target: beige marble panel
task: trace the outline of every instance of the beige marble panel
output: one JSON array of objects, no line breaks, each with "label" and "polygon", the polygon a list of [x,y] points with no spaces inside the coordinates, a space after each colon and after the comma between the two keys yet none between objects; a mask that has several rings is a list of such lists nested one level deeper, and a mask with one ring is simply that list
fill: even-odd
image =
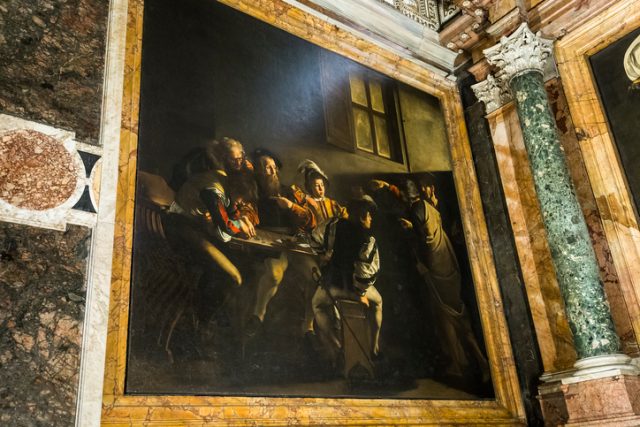
[{"label": "beige marble panel", "polygon": [[[618,277],[619,286],[638,344],[640,336],[640,229],[612,136],[608,128],[604,110],[598,99],[596,87],[590,72],[588,58],[640,26],[640,2],[633,0],[625,0],[612,3],[599,15],[585,22],[575,30],[568,34],[556,44],[556,57],[565,92],[589,179],[610,252],[612,262]],[[612,300],[612,304],[623,305]]]},{"label": "beige marble panel", "polygon": [[615,4],[620,2],[620,0],[545,0],[538,2],[535,0],[528,0],[537,5],[527,11],[527,18],[530,28],[534,31],[542,31],[545,36],[549,38],[559,38],[579,27],[585,22],[601,13],[608,8]]},{"label": "beige marble panel", "polygon": [[506,0],[502,1],[495,1],[490,4],[488,9],[489,17],[489,22],[494,23],[496,22],[513,10],[518,8],[518,1],[514,0]]},{"label": "beige marble panel", "polygon": [[576,358],[572,337],[564,309],[564,304],[555,275],[538,201],[535,191],[530,166],[514,104],[510,103],[487,117],[491,130],[500,174],[516,246],[544,368],[547,373],[571,367]]},{"label": "beige marble panel", "polygon": [[105,370],[102,423],[106,425],[167,425],[171,424],[260,426],[273,425],[389,425],[480,424],[513,425],[524,424],[524,411],[498,285],[464,121],[462,107],[455,83],[433,73],[414,62],[297,9],[280,0],[226,0],[222,2],[241,11],[402,81],[439,98],[442,104],[446,121],[455,181],[472,268],[496,396],[494,400],[460,401],[432,400],[291,398],[209,397],[191,396],[133,396],[124,393],[131,257],[134,184],[136,161],[143,0],[130,0],[123,99],[120,161],[115,231],[111,297]]},{"label": "beige marble panel", "polygon": [[111,0],[109,4],[109,16],[107,40],[100,135],[100,144],[102,148],[102,157],[92,170],[91,183],[91,198],[98,210],[97,219],[94,229],[90,256],[87,289],[85,322],[83,338],[76,424],[83,427],[96,427],[100,425],[102,406],[103,384],[111,278],[117,185],[120,125],[121,121],[124,54],[127,6],[128,0]]}]

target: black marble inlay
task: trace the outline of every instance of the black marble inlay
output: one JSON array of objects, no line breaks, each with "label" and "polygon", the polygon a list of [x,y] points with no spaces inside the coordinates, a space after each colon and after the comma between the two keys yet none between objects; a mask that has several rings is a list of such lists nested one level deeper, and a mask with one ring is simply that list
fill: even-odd
[{"label": "black marble inlay", "polygon": [[538,384],[543,369],[533,322],[530,311],[509,218],[488,123],[485,117],[485,110],[483,104],[477,101],[470,86],[476,82],[472,75],[468,75],[460,81],[460,89],[465,110],[465,120],[467,124],[472,153],[477,174],[483,207],[492,248],[508,326],[527,417],[528,424],[532,426],[544,426],[540,405],[536,397]]},{"label": "black marble inlay", "polygon": [[73,209],[79,210],[92,213],[96,213],[97,212],[91,200],[89,188],[88,186],[85,186],[84,190],[82,195],[78,201],[73,207]]},{"label": "black marble inlay", "polygon": [[98,155],[82,151],[78,151],[79,154],[81,158],[85,168],[86,176],[89,177],[93,168],[98,160],[100,159],[100,156]]}]

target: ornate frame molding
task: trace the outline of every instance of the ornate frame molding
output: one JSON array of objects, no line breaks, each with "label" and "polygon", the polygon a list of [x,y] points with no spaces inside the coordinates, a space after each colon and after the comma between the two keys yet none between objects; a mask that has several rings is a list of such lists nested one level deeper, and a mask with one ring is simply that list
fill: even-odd
[{"label": "ornate frame molding", "polygon": [[484,217],[460,100],[456,84],[422,66],[287,4],[282,0],[221,0],[224,4],[370,67],[439,98],[443,108],[451,150],[454,176],[479,304],[496,397],[491,400],[431,400],[233,397],[195,396],[152,396],[126,395],[124,391],[127,342],[138,120],[143,9],[143,0],[129,0],[120,154],[111,295],[104,384],[102,425],[167,425],[167,422],[194,425],[282,425],[301,424],[330,425],[379,425],[488,424],[503,425],[524,424],[524,411]]},{"label": "ornate frame molding", "polygon": [[589,64],[589,57],[600,51],[640,26],[640,3],[633,0],[626,0],[618,2],[570,33],[556,44],[556,56],[559,70],[589,177],[625,300],[637,339],[640,335],[640,227],[623,171],[603,107],[600,103],[598,93]]}]

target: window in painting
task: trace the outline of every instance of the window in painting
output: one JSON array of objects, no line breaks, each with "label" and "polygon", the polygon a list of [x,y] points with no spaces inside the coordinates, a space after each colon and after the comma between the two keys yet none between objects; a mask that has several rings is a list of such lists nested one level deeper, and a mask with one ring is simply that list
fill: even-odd
[{"label": "window in painting", "polygon": [[392,138],[390,134],[390,126],[388,126],[390,108],[386,107],[384,92],[387,88],[381,80],[366,77],[359,74],[351,73],[349,77],[351,100],[351,106],[354,124],[353,129],[357,149],[365,151],[387,159],[392,159],[392,140],[398,138]]}]

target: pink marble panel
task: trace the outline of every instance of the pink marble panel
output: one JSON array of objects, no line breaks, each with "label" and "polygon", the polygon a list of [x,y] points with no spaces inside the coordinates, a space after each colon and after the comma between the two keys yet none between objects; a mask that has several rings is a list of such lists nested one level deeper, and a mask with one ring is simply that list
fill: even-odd
[{"label": "pink marble panel", "polygon": [[607,420],[612,425],[616,425],[615,418],[626,418],[640,415],[640,377],[622,375],[617,376],[591,380],[562,385],[561,388],[564,395],[569,417],[569,425],[580,425],[584,423],[602,420]]},{"label": "pink marble panel", "polygon": [[38,131],[25,129],[6,132],[0,136],[0,197],[8,203],[19,208],[41,211],[54,208],[62,204],[72,196],[76,189],[78,175],[74,161],[71,155],[59,141]]}]

